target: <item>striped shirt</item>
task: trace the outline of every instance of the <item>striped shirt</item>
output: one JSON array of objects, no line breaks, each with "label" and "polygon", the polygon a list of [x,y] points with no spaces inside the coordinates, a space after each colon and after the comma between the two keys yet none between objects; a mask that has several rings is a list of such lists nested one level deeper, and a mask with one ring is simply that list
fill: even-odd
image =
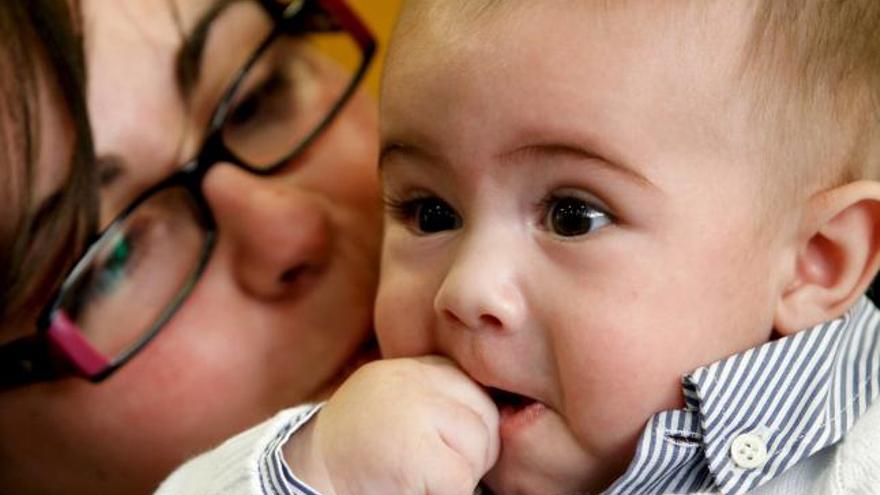
[{"label": "striped shirt", "polygon": [[273,495],[277,494],[292,495],[314,495],[317,493],[293,475],[284,457],[282,448],[292,434],[301,426],[307,423],[312,416],[319,410],[321,406],[315,406],[305,410],[282,428],[272,439],[261,454],[259,463],[261,494]]},{"label": "striped shirt", "polygon": [[[698,369],[682,378],[686,408],[657,413],[649,420],[628,470],[606,490],[605,495],[625,495],[684,494],[702,492],[741,494],[767,483],[804,459],[840,441],[880,393],[880,311],[864,297],[842,317],[730,357]],[[158,495],[199,494],[319,495],[296,477],[284,460],[282,448],[292,434],[308,421],[321,407],[308,405],[286,410],[179,468],[159,489]]]},{"label": "striped shirt", "polygon": [[658,413],[649,420],[628,470],[604,493],[611,495],[719,492],[728,495],[745,493],[775,478],[798,462],[839,441],[880,393],[880,312],[864,297],[842,317],[749,350],[698,369],[682,378],[686,408]]}]

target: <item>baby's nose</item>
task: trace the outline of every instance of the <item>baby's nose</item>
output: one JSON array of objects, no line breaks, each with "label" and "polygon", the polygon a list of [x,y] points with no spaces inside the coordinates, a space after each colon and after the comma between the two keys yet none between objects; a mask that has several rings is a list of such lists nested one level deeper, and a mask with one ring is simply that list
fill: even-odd
[{"label": "baby's nose", "polygon": [[515,253],[510,250],[504,250],[490,242],[483,242],[474,239],[465,241],[454,260],[434,300],[434,309],[439,320],[453,326],[473,330],[502,331],[515,331],[520,327],[525,316],[526,309],[518,281]]}]

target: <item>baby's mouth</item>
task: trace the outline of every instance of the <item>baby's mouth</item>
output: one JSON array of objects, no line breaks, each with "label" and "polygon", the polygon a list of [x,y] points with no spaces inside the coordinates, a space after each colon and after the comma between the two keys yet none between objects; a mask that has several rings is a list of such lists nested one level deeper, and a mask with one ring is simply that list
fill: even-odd
[{"label": "baby's mouth", "polygon": [[490,397],[498,408],[502,416],[512,415],[538,402],[536,400],[525,396],[504,390],[492,387],[487,387],[487,391]]},{"label": "baby's mouth", "polygon": [[487,387],[487,391],[499,410],[499,427],[502,441],[509,441],[538,421],[548,411],[548,407],[538,400],[512,392],[491,387]]}]

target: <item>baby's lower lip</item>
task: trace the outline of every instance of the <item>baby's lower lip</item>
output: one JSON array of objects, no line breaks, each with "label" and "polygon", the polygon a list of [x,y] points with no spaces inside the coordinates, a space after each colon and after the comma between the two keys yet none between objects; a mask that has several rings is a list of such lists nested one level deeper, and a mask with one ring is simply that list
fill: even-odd
[{"label": "baby's lower lip", "polygon": [[499,407],[500,421],[500,435],[502,439],[509,438],[532,425],[547,411],[547,407],[543,403],[535,401],[528,404],[523,407],[503,406]]}]

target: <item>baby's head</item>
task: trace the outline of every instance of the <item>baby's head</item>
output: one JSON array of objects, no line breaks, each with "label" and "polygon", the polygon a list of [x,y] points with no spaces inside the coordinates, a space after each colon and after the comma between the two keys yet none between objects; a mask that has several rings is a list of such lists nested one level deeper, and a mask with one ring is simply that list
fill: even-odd
[{"label": "baby's head", "polygon": [[501,493],[565,493],[598,491],[623,473],[648,418],[658,411],[682,407],[681,376],[695,368],[839,316],[864,292],[877,269],[880,245],[880,159],[880,38],[880,4],[873,0],[832,3],[821,1],[562,1],[556,2],[415,0],[404,7],[387,64],[382,97],[382,175],[388,211],[376,321],[383,352],[390,357],[436,353],[449,355],[480,384],[522,396],[522,404],[503,407],[501,459],[487,481]]}]

